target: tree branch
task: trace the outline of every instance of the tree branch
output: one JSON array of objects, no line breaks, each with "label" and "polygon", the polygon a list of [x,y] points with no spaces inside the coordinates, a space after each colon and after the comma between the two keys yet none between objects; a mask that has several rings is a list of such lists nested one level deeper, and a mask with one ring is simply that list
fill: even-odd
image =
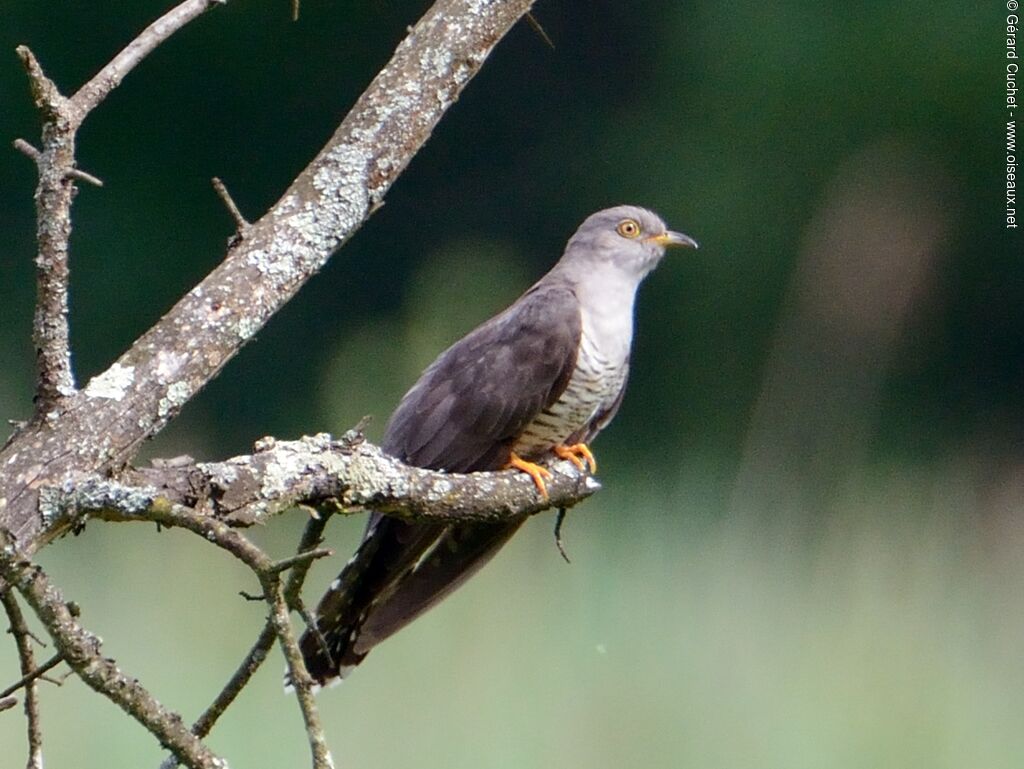
[{"label": "tree branch", "polygon": [[600,489],[600,483],[565,460],[552,463],[547,500],[540,496],[528,476],[514,471],[449,474],[405,465],[354,434],[337,441],[324,433],[294,441],[266,439],[257,444],[257,453],[214,463],[163,464],[140,470],[126,470],[118,480],[82,475],[78,480],[40,489],[40,510],[48,528],[66,528],[91,516],[114,521],[137,520],[187,528],[203,536],[224,537],[225,547],[255,570],[267,568],[258,555],[231,539],[231,527],[254,525],[298,504],[319,505],[335,499],[344,512],[357,512],[367,509],[413,521],[501,523],[549,509],[571,507]]},{"label": "tree branch", "polygon": [[172,35],[194,19],[214,7],[227,4],[227,0],[185,0],[151,24],[92,78],[76,92],[69,103],[78,124],[115,88],[119,85],[125,76],[147,56]]},{"label": "tree branch", "polygon": [[335,769],[320,721],[314,697],[314,683],[306,668],[302,654],[292,629],[285,593],[277,574],[265,574],[262,580],[265,599],[271,607],[270,622],[287,662],[288,677],[294,689],[302,714],[313,759],[313,769]]},{"label": "tree branch", "polygon": [[0,556],[0,575],[6,583],[17,588],[47,629],[60,653],[79,677],[89,686],[112,701],[159,739],[162,744],[172,751],[180,762],[192,769],[226,769],[226,763],[215,755],[185,727],[179,715],[163,707],[136,679],[123,673],[114,662],[101,654],[101,640],[81,626],[56,587],[52,585],[43,570],[31,562],[3,537],[3,550]]},{"label": "tree branch", "polygon": [[128,72],[169,36],[209,8],[227,0],[187,0],[152,24],[70,99],[63,96],[56,85],[45,74],[34,54],[24,45],[16,49],[26,69],[35,103],[43,118],[42,152],[20,139],[14,146],[36,159],[39,176],[35,198],[37,210],[37,297],[33,333],[37,354],[36,414],[51,424],[56,421],[63,401],[77,393],[71,366],[68,320],[68,258],[71,229],[71,207],[75,192],[73,180],[80,179],[102,186],[98,178],[75,169],[75,146],[77,130],[88,115],[121,81]]},{"label": "tree branch", "polygon": [[[142,442],[159,431],[239,350],[366,220],[500,39],[530,7],[533,0],[438,0],[407,36],[326,145],[267,214],[251,226],[242,242],[229,249],[226,259],[108,369],[70,397],[59,415],[35,420],[0,452],[0,527],[9,530],[29,554],[61,531],[57,527],[44,532],[38,508],[38,489],[45,485],[59,484],[79,474],[117,468],[128,462]],[[70,168],[70,154],[61,167]]]},{"label": "tree branch", "polygon": [[4,698],[30,683],[44,677],[46,673],[58,665],[63,661],[63,657],[59,652],[51,657],[44,663],[33,669],[33,671],[7,687],[0,694],[0,698]]},{"label": "tree branch", "polygon": [[26,69],[35,103],[43,116],[42,149],[35,157],[39,176],[35,195],[37,224],[36,283],[37,294],[33,325],[33,339],[36,350],[37,387],[36,392],[36,414],[51,422],[56,418],[55,408],[62,399],[75,395],[75,384],[71,368],[68,321],[68,247],[71,230],[70,210],[75,190],[70,174],[74,167],[74,149],[75,129],[68,117],[67,102],[52,81],[47,78],[32,52],[24,45],[16,49]]},{"label": "tree branch", "polygon": [[[273,622],[269,619],[247,655],[225,686],[192,727],[193,734],[200,738],[207,736],[219,717],[223,714],[261,666],[274,642],[276,635]],[[312,561],[297,564],[289,573],[284,590],[285,598],[291,608],[301,609],[300,593]],[[296,551],[300,553],[307,552],[319,545],[328,516],[324,515],[309,519]],[[172,758],[161,765],[161,769],[173,769],[177,762]]]},{"label": "tree branch", "polygon": [[[233,527],[251,525],[298,503],[325,504],[332,500],[349,510],[368,506],[411,520],[496,522],[526,515],[552,506],[567,507],[594,492],[599,484],[568,461],[556,463],[546,499],[539,497],[530,479],[517,472],[446,474],[408,466],[388,456],[353,431],[337,442],[325,434],[290,442],[265,439],[257,445],[258,453],[218,463],[165,462],[143,471],[126,470],[123,476],[160,483],[135,487],[93,476],[40,490],[41,509],[51,525],[73,526],[91,517],[114,521],[144,521],[185,528],[236,556],[257,575],[270,610],[268,622],[249,655],[210,709],[197,723],[193,735],[207,729],[253,675],[276,637],[288,662],[288,675],[301,708],[316,769],[333,767],[316,709],[312,682],[299,651],[289,618],[289,608],[299,608],[298,593],[311,560],[329,552],[316,548],[324,521],[311,520],[296,557],[275,561]],[[55,610],[51,602],[34,601],[23,580],[17,583],[53,635],[62,654],[69,654],[50,618],[41,612]],[[166,726],[157,716],[146,720],[147,710],[123,706],[167,745]],[[111,684],[120,673],[108,659],[104,661],[116,672],[86,682],[120,704]],[[137,682],[133,700],[154,700]],[[284,569],[292,570],[287,586],[281,586],[280,575]],[[74,670],[85,679],[84,667],[68,659]],[[179,735],[175,759],[185,761]],[[0,575],[14,581],[5,570]]]},{"label": "tree branch", "polygon": [[[12,144],[14,148],[34,161],[38,165],[42,159],[42,153],[32,145],[26,141],[20,138],[14,140]],[[72,168],[68,173],[69,177],[89,184],[98,187],[104,187],[103,181],[97,177],[89,173],[77,168]]]}]

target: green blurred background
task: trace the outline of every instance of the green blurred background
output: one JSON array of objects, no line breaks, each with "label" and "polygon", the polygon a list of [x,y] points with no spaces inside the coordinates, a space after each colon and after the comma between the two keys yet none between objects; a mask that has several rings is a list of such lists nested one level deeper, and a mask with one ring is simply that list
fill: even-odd
[{"label": "green blurred background", "polygon": [[[625,201],[648,205],[703,244],[699,253],[671,256],[641,291],[631,391],[615,424],[596,444],[605,490],[568,517],[569,567],[556,554],[549,515],[536,518],[468,587],[376,651],[347,682],[319,699],[339,767],[1019,767],[1024,753],[1024,428],[1024,247],[1004,226],[1003,6],[947,2],[867,3],[541,2],[535,11],[556,46],[552,51],[523,23],[505,40],[365,227],[144,454],[216,458],[246,452],[256,438],[344,430],[369,413],[375,440],[396,400],[438,351],[513,298],[552,263],[577,223],[595,209]],[[75,205],[71,320],[76,372],[83,382],[103,369],[220,259],[232,226],[208,181],[222,176],[245,214],[258,218],[318,149],[427,3],[306,1],[294,25],[283,0],[235,1],[194,23],[139,67],[80,131],[79,165],[106,180],[104,189],[81,188]],[[98,524],[40,556],[114,657],[189,721],[205,706],[253,640],[264,612],[236,595],[255,586],[244,570],[183,533]],[[38,126],[13,46],[28,43],[60,86],[70,93],[170,2],[6,1],[0,44],[0,140],[38,139]],[[26,418],[32,394],[33,165],[12,150],[0,150],[0,418]],[[150,737],[74,680],[42,691],[48,767],[155,766],[161,754]],[[277,653],[211,737],[236,767],[307,766],[297,707],[281,696]],[[318,564],[308,584],[311,602],[358,540],[362,520],[333,522],[334,562]],[[14,710],[0,714],[0,766],[23,765],[23,720]],[[297,512],[255,536],[279,554],[288,551],[303,523]],[[0,645],[2,678],[17,678],[11,643]]]}]

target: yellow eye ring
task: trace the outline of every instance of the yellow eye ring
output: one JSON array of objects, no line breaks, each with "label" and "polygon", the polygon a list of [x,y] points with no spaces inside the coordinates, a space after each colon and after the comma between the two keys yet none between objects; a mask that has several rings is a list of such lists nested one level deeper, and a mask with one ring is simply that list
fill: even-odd
[{"label": "yellow eye ring", "polygon": [[616,229],[619,235],[625,238],[634,239],[640,236],[641,232],[640,224],[633,219],[625,219],[617,225]]}]

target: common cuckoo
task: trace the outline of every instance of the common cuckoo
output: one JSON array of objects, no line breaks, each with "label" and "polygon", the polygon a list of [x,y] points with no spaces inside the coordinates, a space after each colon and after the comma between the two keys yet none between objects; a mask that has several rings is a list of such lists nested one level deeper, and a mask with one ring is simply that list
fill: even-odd
[{"label": "common cuckoo", "polygon": [[[593,472],[597,467],[588,445],[615,415],[625,391],[633,330],[634,298],[640,282],[657,266],[668,246],[698,247],[691,237],[668,230],[657,214],[639,207],[621,206],[597,212],[585,220],[569,241],[560,262],[507,309],[486,322],[442,353],[405,395],[387,425],[382,449],[412,466],[461,473],[514,467],[531,475],[540,495],[547,495],[545,480],[551,474],[538,462],[553,453]],[[300,641],[307,669],[320,685],[345,675],[377,645],[451,593],[484,565],[522,524],[414,524],[373,513],[359,549],[319,603],[316,618],[318,632],[305,632]]]}]

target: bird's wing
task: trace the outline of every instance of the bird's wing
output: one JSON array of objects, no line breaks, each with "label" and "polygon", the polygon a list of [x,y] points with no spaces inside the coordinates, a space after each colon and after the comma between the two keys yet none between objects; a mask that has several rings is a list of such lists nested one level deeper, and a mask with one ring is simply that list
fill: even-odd
[{"label": "bird's wing", "polygon": [[[387,426],[383,447],[387,452],[415,466],[457,472],[500,469],[508,463],[513,442],[534,417],[561,396],[575,368],[581,330],[578,300],[568,286],[537,284],[506,311],[489,320],[444,352],[424,373],[402,401]],[[389,636],[444,597],[482,566],[518,528],[519,523],[492,526],[415,524],[373,514],[360,549],[318,606],[317,617],[327,645],[308,631],[300,641],[311,675],[322,682],[338,674],[340,669],[358,663],[374,644]]]},{"label": "bird's wing", "polygon": [[500,468],[508,463],[511,444],[542,409],[554,403],[566,388],[575,367],[581,331],[578,299],[568,286],[538,284],[505,311],[476,329],[440,355],[403,399],[389,422],[383,445],[384,450],[414,466],[457,472]]}]

